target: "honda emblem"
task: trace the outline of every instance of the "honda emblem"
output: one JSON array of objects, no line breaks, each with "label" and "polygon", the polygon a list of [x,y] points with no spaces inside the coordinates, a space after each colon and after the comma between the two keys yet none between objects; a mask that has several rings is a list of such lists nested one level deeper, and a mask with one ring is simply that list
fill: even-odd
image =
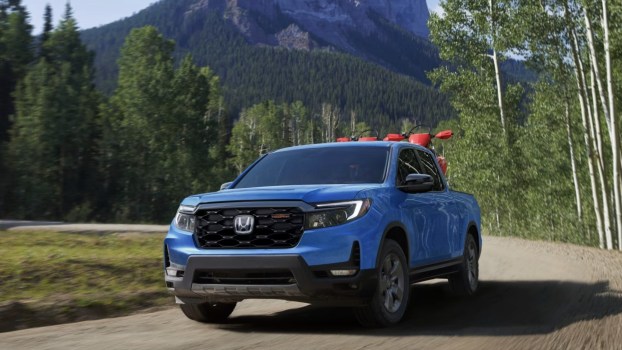
[{"label": "honda emblem", "polygon": [[234,222],[234,229],[237,234],[249,234],[253,231],[254,225],[254,217],[251,215],[239,215],[235,217]]}]

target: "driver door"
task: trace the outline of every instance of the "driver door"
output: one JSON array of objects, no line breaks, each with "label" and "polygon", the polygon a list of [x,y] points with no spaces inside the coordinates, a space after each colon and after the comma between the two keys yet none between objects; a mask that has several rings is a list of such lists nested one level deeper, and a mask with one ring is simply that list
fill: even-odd
[{"label": "driver door", "polygon": [[411,266],[423,266],[451,259],[448,238],[450,234],[448,230],[450,219],[450,203],[443,182],[438,173],[432,174],[426,168],[427,164],[421,161],[418,152],[425,152],[411,148],[404,148],[399,153],[396,186],[401,185],[408,174],[417,173],[431,175],[435,180],[435,188],[431,191],[423,193],[406,193],[402,192],[400,206],[402,221],[412,233],[410,245],[410,261]]}]

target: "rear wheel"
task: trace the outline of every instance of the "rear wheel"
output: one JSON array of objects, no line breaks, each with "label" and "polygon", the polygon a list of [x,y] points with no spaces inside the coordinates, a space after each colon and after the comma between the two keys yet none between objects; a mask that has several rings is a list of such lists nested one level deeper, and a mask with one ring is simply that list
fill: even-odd
[{"label": "rear wheel", "polygon": [[183,313],[190,319],[201,322],[210,323],[220,323],[226,320],[232,313],[237,303],[202,303],[200,304],[181,304],[180,307]]},{"label": "rear wheel", "polygon": [[478,265],[479,253],[475,239],[471,234],[467,234],[462,262],[457,273],[450,276],[449,279],[450,286],[455,295],[466,296],[472,295],[476,292],[479,283],[478,279],[479,275],[479,263]]},{"label": "rear wheel", "polygon": [[409,274],[407,261],[404,253],[401,247],[394,240],[386,240],[383,245],[379,261],[380,265],[377,269],[377,275],[378,281],[375,293],[369,304],[363,307],[354,309],[356,318],[361,325],[368,327],[385,327],[399,322],[403,317],[409,300],[410,288]]}]

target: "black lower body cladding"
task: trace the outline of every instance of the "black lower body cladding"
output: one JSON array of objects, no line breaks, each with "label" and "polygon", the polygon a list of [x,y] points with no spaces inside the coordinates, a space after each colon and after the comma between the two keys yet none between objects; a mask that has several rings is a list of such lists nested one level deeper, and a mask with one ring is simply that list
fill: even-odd
[{"label": "black lower body cladding", "polygon": [[212,256],[190,256],[182,277],[165,276],[170,291],[176,296],[179,302],[186,303],[219,302],[234,302],[246,299],[281,299],[317,303],[343,305],[357,305],[365,303],[374,294],[377,278],[373,270],[361,270],[351,277],[333,277],[327,272],[333,269],[356,268],[349,262],[338,264],[309,267],[299,255],[242,256],[210,255]]}]

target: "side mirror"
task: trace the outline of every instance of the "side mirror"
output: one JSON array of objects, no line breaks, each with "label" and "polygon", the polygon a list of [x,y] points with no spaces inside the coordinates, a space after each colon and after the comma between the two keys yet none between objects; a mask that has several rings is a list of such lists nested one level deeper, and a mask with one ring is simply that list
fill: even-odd
[{"label": "side mirror", "polygon": [[434,180],[431,175],[425,174],[409,174],[406,178],[404,184],[397,188],[403,191],[410,193],[420,193],[429,191],[433,189],[434,184]]},{"label": "side mirror", "polygon": [[228,189],[228,187],[233,183],[231,182],[225,182],[227,183],[223,183],[220,187],[220,190]]}]

